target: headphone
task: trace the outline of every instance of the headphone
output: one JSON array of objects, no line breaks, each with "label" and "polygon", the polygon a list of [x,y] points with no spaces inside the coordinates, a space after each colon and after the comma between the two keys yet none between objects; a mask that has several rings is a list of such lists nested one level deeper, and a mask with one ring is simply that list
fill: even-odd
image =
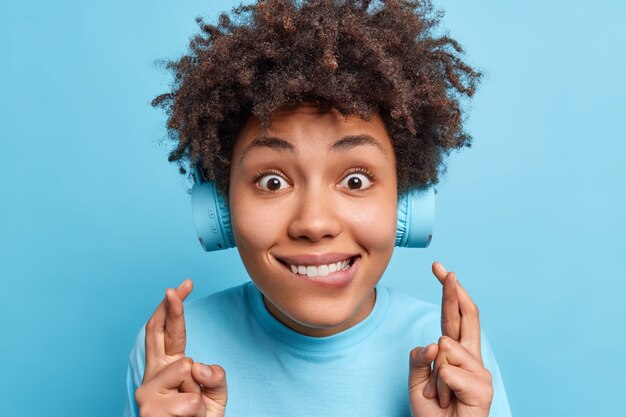
[{"label": "headphone", "polygon": [[[192,175],[194,182],[191,191],[192,214],[199,241],[205,251],[216,251],[231,248],[236,246],[232,231],[229,208],[224,198],[217,190],[214,182],[204,179],[197,163],[192,169]],[[398,199],[396,247],[427,248],[431,242],[434,223],[436,189],[432,188],[420,189],[416,188],[400,195]]]}]

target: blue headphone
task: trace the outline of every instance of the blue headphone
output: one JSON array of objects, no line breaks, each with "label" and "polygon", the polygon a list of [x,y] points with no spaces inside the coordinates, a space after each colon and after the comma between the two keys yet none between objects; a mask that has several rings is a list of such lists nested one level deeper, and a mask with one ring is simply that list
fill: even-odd
[{"label": "blue headphone", "polygon": [[[199,241],[205,251],[214,251],[231,248],[236,246],[232,231],[229,208],[224,199],[217,190],[214,182],[205,180],[197,165],[191,169],[194,182],[191,192],[192,213]],[[402,247],[427,248],[431,242],[434,223],[435,205],[435,191],[432,187],[427,189],[413,189],[400,195],[398,199],[397,230],[395,246]]]}]

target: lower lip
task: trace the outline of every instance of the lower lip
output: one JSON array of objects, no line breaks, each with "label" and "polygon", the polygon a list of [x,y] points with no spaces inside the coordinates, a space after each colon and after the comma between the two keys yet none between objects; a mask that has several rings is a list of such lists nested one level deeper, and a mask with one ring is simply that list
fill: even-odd
[{"label": "lower lip", "polygon": [[352,281],[359,267],[361,256],[356,257],[351,266],[347,269],[334,272],[324,276],[309,277],[306,275],[302,275],[293,273],[288,265],[282,264],[292,276],[303,279],[324,287],[341,288],[348,286]]}]

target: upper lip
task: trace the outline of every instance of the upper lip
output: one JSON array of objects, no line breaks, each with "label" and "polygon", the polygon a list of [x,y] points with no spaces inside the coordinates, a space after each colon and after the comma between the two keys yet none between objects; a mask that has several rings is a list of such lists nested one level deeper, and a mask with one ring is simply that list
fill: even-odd
[{"label": "upper lip", "polygon": [[321,254],[306,254],[287,256],[279,255],[281,256],[273,255],[278,259],[292,265],[322,265],[334,263],[352,258],[357,255],[353,254],[339,253],[325,253]]}]

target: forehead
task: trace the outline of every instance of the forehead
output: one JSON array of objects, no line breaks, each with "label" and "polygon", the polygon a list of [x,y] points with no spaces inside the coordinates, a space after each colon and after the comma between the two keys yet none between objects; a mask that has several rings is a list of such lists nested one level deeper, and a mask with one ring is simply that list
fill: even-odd
[{"label": "forehead", "polygon": [[334,142],[338,139],[345,136],[366,134],[374,138],[384,148],[391,149],[391,142],[383,121],[379,115],[374,112],[368,121],[356,115],[344,116],[335,109],[324,111],[314,105],[303,105],[296,108],[279,110],[271,114],[271,126],[264,131],[257,116],[250,116],[239,135],[235,148],[243,149],[258,137],[272,136],[283,138],[293,143],[296,147],[310,145],[322,145]]}]

